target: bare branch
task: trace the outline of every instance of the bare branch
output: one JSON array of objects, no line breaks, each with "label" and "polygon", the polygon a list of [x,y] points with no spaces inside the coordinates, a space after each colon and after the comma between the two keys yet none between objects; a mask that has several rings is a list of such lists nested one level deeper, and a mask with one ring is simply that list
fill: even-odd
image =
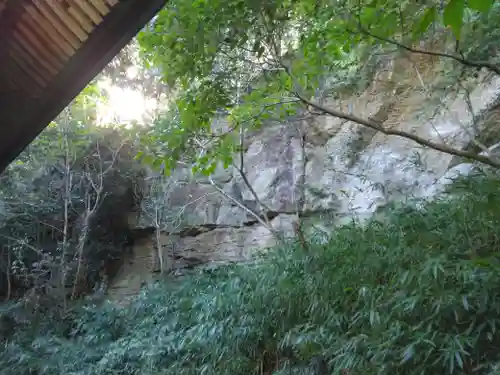
[{"label": "bare branch", "polygon": [[[472,61],[456,55],[445,53],[429,51],[422,50],[411,47],[397,41],[388,38],[373,34],[373,33],[366,29],[360,24],[358,24],[359,30],[363,33],[373,38],[396,46],[409,52],[426,55],[451,59],[456,61],[466,66],[480,69],[484,68],[500,76],[500,67],[496,65],[489,62],[483,61]],[[354,31],[350,30],[351,33],[357,33]]]},{"label": "bare branch", "polygon": [[[155,228],[157,253],[160,266],[160,273],[163,274],[165,270],[165,265],[168,269],[170,264],[165,264],[163,255],[163,248],[160,235],[164,231],[170,233],[174,233],[182,224],[183,215],[188,207],[198,202],[209,195],[218,194],[217,192],[209,192],[188,202],[181,207],[170,217],[165,214],[167,207],[170,207],[169,197],[175,187],[179,186],[178,181],[168,180],[164,175],[156,176],[151,186],[151,190],[149,194],[150,200],[142,201],[143,210],[151,221]],[[155,188],[159,189],[159,195],[155,194]]]},{"label": "bare branch", "polygon": [[404,131],[389,129],[385,129],[381,124],[351,115],[332,109],[327,108],[323,106],[305,98],[302,94],[296,92],[297,97],[304,103],[313,108],[328,115],[350,121],[373,129],[386,135],[393,135],[412,140],[413,141],[421,145],[438,151],[476,161],[496,168],[500,168],[500,162],[496,161],[489,157],[466,151],[461,150],[442,144],[437,143]]},{"label": "bare branch", "polygon": [[270,210],[259,198],[248,179],[244,170],[244,151],[243,147],[244,137],[244,131],[243,126],[240,125],[240,142],[239,149],[240,165],[238,166],[233,163],[233,167],[237,170],[246,186],[249,190],[257,203],[261,209],[266,225],[271,232],[276,232],[272,226],[267,215]]},{"label": "bare branch", "polygon": [[[444,107],[446,112],[448,113],[450,117],[455,119],[460,126],[463,131],[471,138],[473,144],[480,148],[483,153],[487,156],[490,157],[490,152],[487,147],[475,139],[474,134],[469,130],[467,126],[462,123],[460,119],[458,119],[456,114],[454,113],[445,105]],[[473,126],[474,130],[478,130],[476,128],[475,112],[472,103],[470,95],[470,91],[459,81],[459,85],[465,92],[465,100],[473,121]],[[424,91],[428,98],[432,96],[429,89],[425,84],[420,73],[418,68],[414,62],[412,63],[419,79],[421,85]],[[444,138],[440,135],[432,119],[430,120],[433,130],[438,134],[440,138],[443,143],[445,142]]]},{"label": "bare branch", "polygon": [[[463,88],[465,92],[465,100],[472,119],[472,126],[475,131],[478,132],[478,128],[477,124],[478,120],[475,112],[473,106],[471,98],[470,91],[463,85],[461,85]],[[490,151],[487,146],[474,137],[474,135],[471,135],[472,143],[480,149],[485,155],[490,156]]]},{"label": "bare branch", "polygon": [[243,152],[244,144],[244,127],[241,125],[240,124],[239,135],[240,139],[239,148],[240,161],[239,168],[238,170],[242,172],[244,168],[244,150]]},{"label": "bare branch", "polygon": [[[65,150],[64,171],[64,195],[63,199],[64,215],[63,232],[62,251],[60,265],[62,272],[60,289],[65,289],[66,275],[66,260],[68,244],[69,216],[69,209],[71,202],[71,196],[72,180],[73,174],[71,168],[72,159],[70,155],[70,150],[67,125],[64,129],[64,146]],[[67,296],[64,294],[64,308],[67,309]]]},{"label": "bare branch", "polygon": [[[236,169],[240,175],[243,181],[251,193],[260,208],[267,227],[279,240],[280,237],[277,232],[272,226],[268,217],[267,214],[270,211],[268,207],[262,203],[257,194],[253,188],[246,175],[244,171],[244,128],[243,124],[239,124],[239,156],[240,162],[238,166],[233,163],[233,165]],[[238,91],[238,102],[239,100],[239,89]],[[261,110],[264,111],[265,107]]]},{"label": "bare branch", "polygon": [[296,129],[299,136],[302,158],[301,172],[299,181],[297,181],[297,186],[299,190],[299,195],[296,201],[297,205],[296,212],[295,235],[296,233],[297,238],[305,251],[310,252],[310,247],[305,237],[303,225],[302,215],[304,211],[305,204],[306,174],[307,157],[306,152],[306,134],[304,130],[301,126],[297,124]]},{"label": "bare branch", "polygon": [[120,151],[126,142],[122,142],[118,148],[113,151],[112,158],[109,166],[105,169],[103,169],[103,164],[104,162],[101,155],[99,142],[97,140],[96,145],[96,156],[98,157],[99,161],[98,183],[95,182],[91,174],[87,172],[86,177],[94,190],[95,196],[93,205],[91,205],[91,198],[89,193],[87,199],[85,216],[83,222],[83,226],[79,238],[77,246],[78,262],[71,298],[75,300],[78,285],[80,281],[82,264],[85,245],[88,239],[90,223],[96,213],[98,208],[102,202],[103,195],[102,194],[104,187],[104,178],[114,167]]},{"label": "bare branch", "polygon": [[7,287],[7,293],[4,302],[6,302],[10,300],[12,292],[12,286],[11,267],[11,254],[9,248],[7,251],[7,265],[6,269]]},{"label": "bare branch", "polygon": [[246,206],[241,202],[225,192],[222,188],[218,186],[216,182],[209,175],[209,181],[214,188],[227,200],[235,204],[251,215],[261,224],[273,234],[278,240],[282,241],[282,236],[275,230],[269,222],[266,215],[262,215],[267,219],[267,223],[258,213]]}]

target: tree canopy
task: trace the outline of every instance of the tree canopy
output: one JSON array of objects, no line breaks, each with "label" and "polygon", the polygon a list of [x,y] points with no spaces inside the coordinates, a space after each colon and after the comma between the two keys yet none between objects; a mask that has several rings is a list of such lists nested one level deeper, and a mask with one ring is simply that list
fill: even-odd
[{"label": "tree canopy", "polygon": [[[176,91],[175,100],[159,120],[151,135],[166,147],[146,151],[144,155],[169,170],[183,157],[194,161],[194,169],[210,174],[221,160],[227,165],[231,163],[234,152],[238,149],[237,130],[256,128],[266,121],[288,117],[312,107],[329,115],[341,117],[384,131],[381,125],[332,109],[328,111],[317,102],[321,97],[334,96],[342,85],[357,91],[369,82],[381,53],[396,50],[422,54],[432,54],[454,64],[449,67],[450,71],[459,66],[471,69],[469,75],[482,68],[499,75],[500,69],[495,65],[500,9],[493,0],[406,1],[382,0],[347,0],[343,1],[307,0],[233,0],[229,1],[171,0],[138,38],[143,58],[148,66],[161,69],[165,82]],[[214,132],[213,120],[222,115],[226,116],[230,124],[227,132]],[[419,48],[438,40],[439,50]],[[413,139],[430,147],[437,148],[425,140]]]}]

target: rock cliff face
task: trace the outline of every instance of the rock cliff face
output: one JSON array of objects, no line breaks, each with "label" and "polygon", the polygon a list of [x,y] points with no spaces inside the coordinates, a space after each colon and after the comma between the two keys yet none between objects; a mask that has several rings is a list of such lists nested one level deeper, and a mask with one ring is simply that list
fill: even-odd
[{"label": "rock cliff face", "polygon": [[[382,134],[356,124],[328,116],[311,114],[280,123],[271,123],[259,131],[247,136],[243,170],[250,185],[265,208],[260,205],[236,168],[219,169],[212,178],[223,191],[248,207],[268,215],[272,225],[286,235],[292,235],[298,208],[309,231],[330,233],[332,228],[356,218],[363,220],[370,217],[380,208],[391,202],[436,195],[447,181],[449,168],[465,162],[446,154],[421,146],[407,139]],[[264,249],[274,244],[274,238],[260,221],[232,201],[228,200],[208,181],[190,174],[189,169],[179,168],[168,181],[152,174],[149,179],[151,189],[140,218],[132,224],[139,228],[150,228],[150,232],[135,248],[135,261],[117,277],[109,292],[113,295],[115,286],[125,285],[132,290],[140,283],[151,279],[152,271],[170,272],[204,264],[249,260],[257,249]],[[470,82],[469,97],[450,92],[437,100],[428,95],[427,86],[438,80],[432,58],[424,56],[412,60],[406,57],[391,60],[378,71],[372,85],[361,94],[335,99],[322,99],[322,105],[382,122],[386,128],[403,130],[440,143],[464,149],[487,132],[488,146],[498,142],[500,127],[496,126],[497,106],[500,90],[500,78],[481,73],[475,82]],[[453,172],[470,170],[470,164],[453,168]]]}]

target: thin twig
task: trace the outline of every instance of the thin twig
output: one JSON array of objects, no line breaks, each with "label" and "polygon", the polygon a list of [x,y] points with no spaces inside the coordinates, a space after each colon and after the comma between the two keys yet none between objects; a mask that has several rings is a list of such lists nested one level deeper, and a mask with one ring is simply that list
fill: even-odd
[{"label": "thin twig", "polygon": [[490,151],[486,145],[485,145],[475,137],[479,130],[477,126],[478,119],[474,110],[471,97],[470,92],[462,83],[461,85],[465,92],[465,100],[472,119],[472,126],[476,134],[472,134],[468,133],[471,137],[472,143],[480,149],[485,155],[490,156]]},{"label": "thin twig", "polygon": [[6,271],[7,285],[7,294],[4,301],[5,302],[9,301],[11,299],[12,289],[11,269],[11,256],[10,249],[7,249],[7,267]]},{"label": "thin twig", "polygon": [[[171,265],[164,262],[162,247],[160,241],[160,235],[163,231],[167,231],[169,233],[173,233],[182,225],[182,218],[187,208],[206,197],[218,192],[208,192],[188,202],[177,210],[179,211],[170,217],[168,217],[163,213],[168,205],[170,195],[179,184],[176,183],[179,181],[172,181],[168,184],[170,181],[161,175],[152,183],[149,195],[152,199],[151,203],[154,214],[149,213],[149,208],[146,204],[146,202],[142,202],[143,210],[149,218],[155,227],[156,237],[157,252],[160,264],[160,271],[163,275],[165,266],[171,269]],[[153,199],[155,198],[153,190],[156,184],[158,185],[161,192],[163,193],[160,197],[160,199]]]}]

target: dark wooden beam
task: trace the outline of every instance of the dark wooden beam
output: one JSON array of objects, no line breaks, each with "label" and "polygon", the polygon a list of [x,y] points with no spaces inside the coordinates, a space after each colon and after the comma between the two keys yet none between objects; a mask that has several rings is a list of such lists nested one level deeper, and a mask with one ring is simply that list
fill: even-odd
[{"label": "dark wooden beam", "polygon": [[5,53],[7,49],[8,42],[12,34],[13,28],[21,17],[23,13],[24,5],[26,1],[24,0],[7,0],[4,8],[0,16],[0,66],[2,65],[5,58],[6,58]]},{"label": "dark wooden beam", "polygon": [[38,101],[36,107],[25,108],[24,117],[21,122],[8,126],[0,123],[0,174],[38,135],[85,87],[119,52],[165,4],[167,0],[121,0],[112,10],[92,34],[81,49],[75,53],[71,60],[45,92],[42,100]]},{"label": "dark wooden beam", "polygon": [[27,1],[23,0],[7,0],[4,8],[1,14],[2,23],[0,23],[0,36],[3,38],[8,33],[12,30],[12,28],[17,22],[22,15],[23,11],[23,7]]}]

